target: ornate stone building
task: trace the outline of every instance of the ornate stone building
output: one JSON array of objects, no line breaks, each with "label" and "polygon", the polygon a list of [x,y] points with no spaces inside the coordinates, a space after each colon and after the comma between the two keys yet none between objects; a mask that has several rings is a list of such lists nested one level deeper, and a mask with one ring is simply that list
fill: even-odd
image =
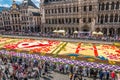
[{"label": "ornate stone building", "polygon": [[4,9],[2,12],[2,23],[5,31],[11,31],[10,18],[9,10],[8,9]]},{"label": "ornate stone building", "polygon": [[16,0],[13,0],[13,3],[9,10],[2,10],[2,16],[3,26],[6,31],[22,32],[40,32],[41,22],[41,17],[39,9],[31,0],[23,0],[23,1],[22,3],[18,5],[15,1]]},{"label": "ornate stone building", "polygon": [[0,11],[0,31],[3,30],[4,30],[2,20],[2,13]]},{"label": "ornate stone building", "polygon": [[66,31],[67,33],[72,34],[75,32],[73,31],[86,32],[101,31],[105,34],[103,35],[108,35],[112,36],[116,35],[120,35],[120,13],[120,1],[118,0],[41,0],[41,6],[40,10],[42,10],[42,22],[44,26],[43,27],[43,32],[48,33],[46,32],[51,32],[55,30],[59,30],[61,29]]}]

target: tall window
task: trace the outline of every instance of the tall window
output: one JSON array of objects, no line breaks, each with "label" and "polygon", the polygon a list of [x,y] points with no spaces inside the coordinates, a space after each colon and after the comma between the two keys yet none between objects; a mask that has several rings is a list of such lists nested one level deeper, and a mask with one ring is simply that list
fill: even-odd
[{"label": "tall window", "polygon": [[62,17],[62,24],[64,24],[64,19]]},{"label": "tall window", "polygon": [[109,10],[109,3],[107,1],[106,6],[106,10]]},{"label": "tall window", "polygon": [[119,5],[120,3],[118,1],[116,4],[116,9],[119,9]]},{"label": "tall window", "polygon": [[68,8],[66,8],[66,13],[68,13]]},{"label": "tall window", "polygon": [[111,14],[110,17],[110,22],[113,22],[113,14]]},{"label": "tall window", "polygon": [[75,23],[75,18],[73,18],[73,23]]},{"label": "tall window", "polygon": [[100,15],[98,15],[98,24],[100,21],[99,22],[100,19]]},{"label": "tall window", "polygon": [[71,14],[71,8],[70,6],[69,11]]},{"label": "tall window", "polygon": [[79,12],[79,7],[77,5],[77,12]]},{"label": "tall window", "polygon": [[99,2],[99,12],[101,9],[101,4]]},{"label": "tall window", "polygon": [[89,11],[92,11],[92,5],[89,5]]},{"label": "tall window", "polygon": [[114,22],[118,22],[118,14],[115,14],[115,18]]},{"label": "tall window", "polygon": [[105,18],[105,22],[108,22],[108,15],[106,13]]},{"label": "tall window", "polygon": [[52,13],[54,13],[53,9],[52,8]]},{"label": "tall window", "polygon": [[64,13],[64,8],[62,8],[62,13]]},{"label": "tall window", "polygon": [[111,5],[111,10],[114,10],[115,4],[113,1]]},{"label": "tall window", "polygon": [[[47,14],[47,10],[45,10],[45,14]],[[13,16],[12,15],[12,17],[13,17]]]},{"label": "tall window", "polygon": [[69,23],[71,23],[71,18],[69,18]]},{"label": "tall window", "polygon": [[105,6],[104,2],[103,4],[102,2],[102,6],[101,10],[104,10]]},{"label": "tall window", "polygon": [[88,22],[91,23],[91,18],[88,18]]},{"label": "tall window", "polygon": [[68,18],[66,18],[66,22],[68,25]]},{"label": "tall window", "polygon": [[76,12],[76,7],[73,7],[73,12]]},{"label": "tall window", "polygon": [[83,18],[83,22],[86,23],[86,18]]},{"label": "tall window", "polygon": [[87,11],[87,6],[84,6],[84,11]]},{"label": "tall window", "polygon": [[55,13],[57,13],[57,10],[55,8]]},{"label": "tall window", "polygon": [[104,15],[102,15],[101,18],[101,22],[99,23],[103,24],[104,22]]},{"label": "tall window", "polygon": [[79,23],[79,18],[77,18],[77,23]]},{"label": "tall window", "polygon": [[61,13],[60,8],[58,8],[58,13]]}]

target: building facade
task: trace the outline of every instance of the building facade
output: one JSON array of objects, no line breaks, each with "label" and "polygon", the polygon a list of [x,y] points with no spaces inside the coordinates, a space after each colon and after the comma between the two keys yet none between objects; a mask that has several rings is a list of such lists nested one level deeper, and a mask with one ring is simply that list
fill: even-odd
[{"label": "building facade", "polygon": [[2,20],[2,13],[0,13],[0,31],[3,30],[4,30]]},{"label": "building facade", "polygon": [[1,12],[2,18],[3,26],[6,32],[7,31],[22,32],[40,32],[41,23],[40,20],[41,22],[41,17],[39,9],[31,0],[23,0],[21,4],[18,5],[15,1],[16,0],[13,0],[13,4],[12,5],[9,9],[10,10],[2,10],[2,14]]},{"label": "building facade", "polygon": [[41,0],[41,6],[40,10],[42,10],[42,22],[44,26],[43,27],[43,32],[48,33],[46,32],[51,32],[55,30],[65,30],[66,32],[67,33],[72,34],[75,32],[73,31],[86,32],[90,32],[97,31],[97,32],[101,31],[105,34],[103,35],[111,35],[109,36],[119,35],[120,37],[120,13],[120,1],[118,0]]}]

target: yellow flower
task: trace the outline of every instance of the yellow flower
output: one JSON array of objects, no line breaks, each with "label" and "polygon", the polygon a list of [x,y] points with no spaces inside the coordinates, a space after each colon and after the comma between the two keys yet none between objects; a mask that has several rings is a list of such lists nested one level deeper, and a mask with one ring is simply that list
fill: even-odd
[{"label": "yellow flower", "polygon": [[29,51],[29,54],[32,54],[33,52],[34,51]]},{"label": "yellow flower", "polygon": [[112,61],[109,60],[109,64],[113,64],[112,65],[116,64],[116,62]]},{"label": "yellow flower", "polygon": [[96,61],[93,59],[88,59],[88,61],[92,62]]},{"label": "yellow flower", "polygon": [[44,55],[47,53],[43,52],[40,54],[44,56]]},{"label": "yellow flower", "polygon": [[77,58],[74,56],[69,57],[73,60],[75,60]]}]

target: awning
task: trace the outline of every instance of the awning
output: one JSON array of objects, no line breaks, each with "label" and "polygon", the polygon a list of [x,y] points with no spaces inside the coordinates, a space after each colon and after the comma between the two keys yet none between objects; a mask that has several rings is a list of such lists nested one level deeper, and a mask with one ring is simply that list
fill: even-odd
[{"label": "awning", "polygon": [[78,34],[78,31],[74,31],[74,34]]},{"label": "awning", "polygon": [[101,32],[96,33],[99,35],[103,35],[103,33]]},{"label": "awning", "polygon": [[65,30],[59,30],[56,32],[61,33],[65,33]]},{"label": "awning", "polygon": [[92,31],[92,35],[97,35],[98,33],[94,31],[93,33]]},{"label": "awning", "polygon": [[56,33],[59,31],[55,30],[52,32]]}]

